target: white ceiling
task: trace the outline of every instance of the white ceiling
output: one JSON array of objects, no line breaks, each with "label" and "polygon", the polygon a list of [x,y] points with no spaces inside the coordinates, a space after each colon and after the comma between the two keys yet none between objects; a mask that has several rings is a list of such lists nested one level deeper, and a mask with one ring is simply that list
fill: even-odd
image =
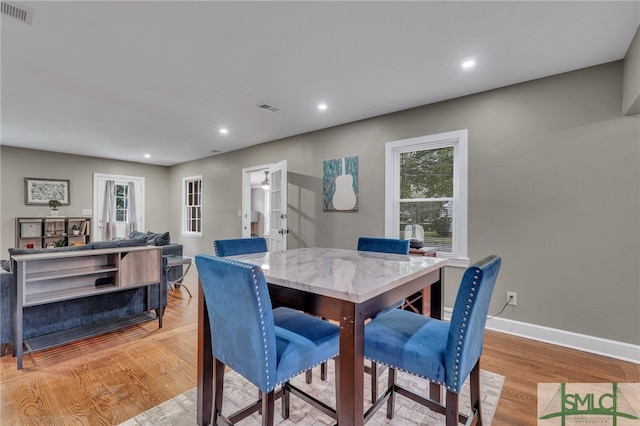
[{"label": "white ceiling", "polygon": [[[290,136],[623,58],[640,23],[640,2],[481,2],[170,2],[152,1],[130,2],[20,2],[35,11],[31,26],[2,15],[1,42],[1,144],[162,165],[171,165],[212,155],[212,150],[223,152]],[[275,114],[256,107],[265,101],[282,109]],[[473,70],[461,70],[461,62],[472,57],[478,62]],[[330,106],[325,112],[317,111],[316,104],[322,101]],[[218,134],[220,126],[230,129],[227,135]]]}]

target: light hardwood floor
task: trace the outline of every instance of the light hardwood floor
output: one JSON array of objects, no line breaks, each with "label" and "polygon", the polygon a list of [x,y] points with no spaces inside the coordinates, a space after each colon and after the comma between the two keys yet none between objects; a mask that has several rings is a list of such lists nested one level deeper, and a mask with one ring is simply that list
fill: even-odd
[{"label": "light hardwood floor", "polygon": [[[9,354],[0,359],[0,424],[5,425],[115,425],[196,386],[196,366],[197,274],[192,267],[185,282],[194,296],[191,300],[183,289],[170,293],[163,329],[157,329],[157,322],[151,322],[121,331],[25,356],[23,370],[16,370],[15,359]],[[640,382],[640,365],[629,363],[489,331],[486,334],[484,353],[481,362],[481,368],[506,376],[493,424],[499,426],[536,425],[536,397],[537,383],[576,382]]]}]

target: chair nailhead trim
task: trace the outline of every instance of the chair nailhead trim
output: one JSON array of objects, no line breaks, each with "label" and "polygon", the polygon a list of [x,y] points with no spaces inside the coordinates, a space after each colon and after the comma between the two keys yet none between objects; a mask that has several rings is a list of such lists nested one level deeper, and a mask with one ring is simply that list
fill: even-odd
[{"label": "chair nailhead trim", "polygon": [[457,387],[460,378],[459,375],[460,354],[462,350],[462,346],[465,338],[465,331],[472,302],[477,290],[478,280],[481,272],[482,271],[476,268],[474,278],[467,301],[468,302],[465,306],[464,316],[462,318],[462,322],[459,331],[458,339],[456,347],[456,355],[453,382],[453,387],[448,385],[445,387],[451,391],[455,391],[454,387]]}]

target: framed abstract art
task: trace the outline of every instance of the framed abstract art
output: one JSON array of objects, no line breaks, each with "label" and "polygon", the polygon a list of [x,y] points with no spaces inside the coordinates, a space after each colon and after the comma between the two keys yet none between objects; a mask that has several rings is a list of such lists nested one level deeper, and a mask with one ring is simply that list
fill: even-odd
[{"label": "framed abstract art", "polygon": [[353,156],[323,161],[323,211],[349,211],[353,212],[358,211],[359,202],[358,185],[358,156]]}]

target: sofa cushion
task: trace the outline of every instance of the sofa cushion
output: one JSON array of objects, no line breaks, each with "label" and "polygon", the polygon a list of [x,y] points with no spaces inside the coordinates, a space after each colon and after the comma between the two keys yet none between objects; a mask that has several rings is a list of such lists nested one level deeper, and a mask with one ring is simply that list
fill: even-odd
[{"label": "sofa cushion", "polygon": [[147,244],[152,245],[158,246],[162,246],[170,244],[170,236],[169,232],[164,232],[166,233],[148,233],[147,240]]},{"label": "sofa cushion", "polygon": [[132,231],[128,236],[127,238],[130,239],[134,239],[143,238],[147,239],[147,233],[136,231]]},{"label": "sofa cushion", "polygon": [[145,238],[148,245],[161,246],[170,245],[170,236],[169,232],[162,233],[158,233],[148,232],[147,233],[136,231],[132,231],[127,238],[130,239]]},{"label": "sofa cushion", "polygon": [[89,243],[85,246],[95,249],[116,248],[122,247],[143,246],[147,244],[146,239],[142,238],[137,238],[135,239],[109,240],[107,241],[97,241]]}]

